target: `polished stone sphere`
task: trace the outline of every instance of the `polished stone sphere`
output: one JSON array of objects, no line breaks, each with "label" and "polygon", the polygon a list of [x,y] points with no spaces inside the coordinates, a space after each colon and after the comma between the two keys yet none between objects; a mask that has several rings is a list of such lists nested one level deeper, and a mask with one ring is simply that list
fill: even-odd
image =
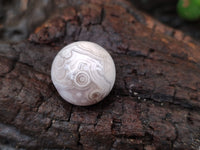
[{"label": "polished stone sphere", "polygon": [[91,105],[97,103],[106,97],[110,92],[113,87],[115,80],[116,74],[115,65],[112,58],[108,52],[102,47],[95,43],[84,41],[79,41],[68,45],[59,51],[54,60],[52,64],[51,72],[51,76],[53,83],[61,97],[71,104],[82,106],[86,106]]}]

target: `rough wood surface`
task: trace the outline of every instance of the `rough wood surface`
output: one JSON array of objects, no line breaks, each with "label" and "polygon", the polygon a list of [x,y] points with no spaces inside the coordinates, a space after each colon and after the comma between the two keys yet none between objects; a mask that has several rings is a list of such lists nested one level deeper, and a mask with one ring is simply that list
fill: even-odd
[{"label": "rough wood surface", "polygon": [[[99,149],[105,150],[110,149],[114,150],[123,149],[151,150],[162,149],[192,149],[197,150],[200,145],[200,45],[181,32],[165,26],[148,16],[136,10],[131,4],[124,0],[104,0],[100,1],[92,0],[73,1],[69,0],[63,1],[61,0],[57,2],[67,4],[67,6],[55,12],[55,16],[52,16],[29,37],[29,40],[16,44],[0,43],[0,148],[4,149],[8,148],[15,149],[19,148],[24,149]],[[93,106],[87,107],[79,107],[71,105],[64,101],[58,94],[52,84],[50,77],[50,70],[52,61],[57,52],[65,45],[78,40],[87,40],[95,42],[107,49],[114,59],[116,65],[117,73],[116,83],[110,95],[101,102]]]}]

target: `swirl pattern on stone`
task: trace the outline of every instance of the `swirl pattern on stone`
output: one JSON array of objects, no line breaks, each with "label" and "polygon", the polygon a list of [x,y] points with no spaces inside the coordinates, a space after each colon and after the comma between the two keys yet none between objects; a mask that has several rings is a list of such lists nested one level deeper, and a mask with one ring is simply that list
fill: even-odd
[{"label": "swirl pattern on stone", "polygon": [[70,103],[81,106],[86,106],[94,104],[100,101],[109,94],[115,82],[116,72],[114,63],[111,57],[107,51],[103,48],[97,44],[91,42],[83,41],[78,41],[80,42],[75,42],[67,46],[60,50],[60,51],[56,56],[53,62],[51,70],[51,76],[53,83],[61,97]]}]

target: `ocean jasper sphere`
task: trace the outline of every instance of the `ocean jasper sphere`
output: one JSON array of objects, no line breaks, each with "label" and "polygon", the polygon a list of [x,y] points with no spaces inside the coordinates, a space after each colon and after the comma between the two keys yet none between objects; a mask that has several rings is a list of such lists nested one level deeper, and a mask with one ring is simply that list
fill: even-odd
[{"label": "ocean jasper sphere", "polygon": [[91,42],[83,41],[79,41],[68,45],[59,51],[54,60],[52,65],[51,72],[51,76],[53,83],[61,97],[70,103],[76,105],[82,106],[86,106],[94,104],[100,101],[109,94],[113,86],[115,81],[116,73],[115,66],[113,60],[108,52],[103,48],[97,44]]}]

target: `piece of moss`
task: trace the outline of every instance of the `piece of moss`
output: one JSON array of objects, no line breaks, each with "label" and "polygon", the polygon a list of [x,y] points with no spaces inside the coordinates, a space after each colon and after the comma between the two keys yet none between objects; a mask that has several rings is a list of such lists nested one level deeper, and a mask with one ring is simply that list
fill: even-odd
[{"label": "piece of moss", "polygon": [[196,20],[200,18],[200,0],[179,0],[177,5],[177,9],[179,16],[183,18],[184,19],[189,20],[191,21]]}]

